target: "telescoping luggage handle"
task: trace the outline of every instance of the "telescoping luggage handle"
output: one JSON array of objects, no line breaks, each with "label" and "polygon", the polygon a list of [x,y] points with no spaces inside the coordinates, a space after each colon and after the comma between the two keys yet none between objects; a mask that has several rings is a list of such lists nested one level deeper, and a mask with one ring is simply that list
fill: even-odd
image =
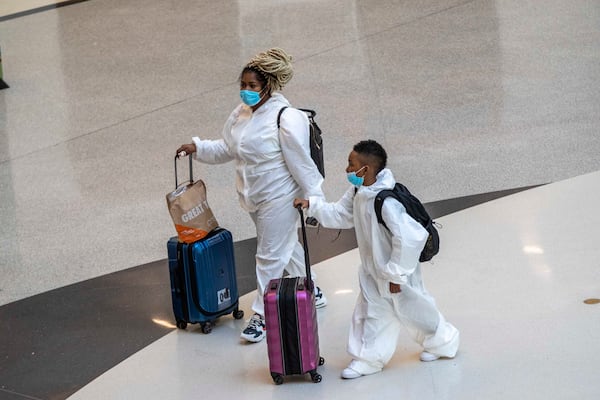
[{"label": "telescoping luggage handle", "polygon": [[297,208],[299,212],[300,216],[302,231],[303,245],[305,262],[307,282],[306,284],[309,290],[313,291],[313,283],[311,275],[311,271],[308,247],[307,240],[306,229],[303,211],[301,205],[298,205]]},{"label": "telescoping luggage handle", "polygon": [[[177,161],[180,156],[180,154],[176,154],[174,160],[175,180],[175,188],[179,187],[178,182]],[[193,177],[192,162],[192,158],[191,154],[187,156],[189,160],[189,164],[190,180],[189,178],[190,183],[193,183]]]}]

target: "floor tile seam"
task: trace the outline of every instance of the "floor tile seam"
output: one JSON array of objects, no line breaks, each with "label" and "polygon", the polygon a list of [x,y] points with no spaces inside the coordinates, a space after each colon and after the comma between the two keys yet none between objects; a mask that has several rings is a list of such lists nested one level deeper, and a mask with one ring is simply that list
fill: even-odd
[{"label": "floor tile seam", "polygon": [[460,8],[465,6],[476,2],[481,0],[466,0],[464,2],[447,7],[443,9],[431,12],[431,13],[420,16],[412,20],[399,23],[377,32],[371,33],[364,36],[357,40],[363,40],[371,38],[390,31],[417,23],[434,16],[442,14],[455,9]]},{"label": "floor tile seam", "polygon": [[[468,0],[462,3],[454,5],[441,10],[435,11],[425,15],[418,17],[413,20],[400,23],[387,28],[375,33],[369,34],[358,40],[370,40],[382,34],[414,24],[434,16],[439,15],[454,9],[462,7],[468,4],[473,3],[478,0]],[[385,107],[382,107],[381,102],[383,98],[380,94],[380,89],[378,85],[374,85],[376,94],[376,98],[379,103],[377,109],[379,120],[385,120]],[[368,70],[371,80],[375,82],[376,80],[374,74],[376,70],[377,62],[373,58],[371,52],[367,53],[367,58],[369,66]],[[386,128],[383,124],[380,125],[381,133],[384,138],[387,137]]]},{"label": "floor tile seam", "polygon": [[88,0],[67,0],[57,3],[50,4],[43,6],[37,7],[2,16],[0,16],[0,22],[19,18],[34,14],[51,10],[83,2],[90,1]]},{"label": "floor tile seam", "polygon": [[318,51],[303,57],[297,57],[297,62],[311,59],[318,56],[325,54],[348,45],[349,44],[364,41],[372,38],[384,33],[416,23],[428,18],[447,12],[454,9],[462,7],[481,0],[468,0],[461,3],[450,6],[441,10],[434,11],[428,14],[423,15],[409,21],[405,21],[391,26],[382,30],[364,35],[352,40],[346,41],[337,45]]},{"label": "floor tile seam", "polygon": [[6,393],[11,395],[20,397],[24,399],[33,400],[43,400],[37,397],[34,397],[21,393],[8,390],[0,388],[0,394],[2,393]]},{"label": "floor tile seam", "polygon": [[89,136],[141,118],[159,111],[165,110],[171,107],[176,106],[211,92],[218,91],[229,86],[237,84],[237,82],[231,82],[220,86],[179,100],[168,104],[166,104],[144,112],[136,114],[113,123],[65,140],[53,144],[18,156],[6,159],[0,159],[0,166],[10,162],[25,158],[28,158],[38,153],[47,151],[49,149],[57,147]]}]

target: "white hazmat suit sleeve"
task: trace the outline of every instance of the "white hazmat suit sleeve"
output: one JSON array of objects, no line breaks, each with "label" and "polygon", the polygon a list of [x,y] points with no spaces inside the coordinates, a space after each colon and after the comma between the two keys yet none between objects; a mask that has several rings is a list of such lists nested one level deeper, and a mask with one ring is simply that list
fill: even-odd
[{"label": "white hazmat suit sleeve", "polygon": [[392,237],[391,240],[392,246],[390,258],[381,263],[378,271],[384,280],[402,285],[407,283],[409,276],[413,274],[419,263],[420,254],[428,238],[428,232],[406,212],[405,207],[397,200],[388,198],[384,203],[382,207],[382,217],[386,224]]},{"label": "white hazmat suit sleeve", "polygon": [[207,164],[219,164],[228,162],[234,159],[223,139],[213,140],[202,140],[197,137],[193,137],[192,140],[196,147],[195,159]]},{"label": "white hazmat suit sleeve", "polygon": [[354,227],[353,211],[354,187],[350,187],[344,194],[341,199],[334,203],[329,203],[325,202],[324,198],[316,196],[310,196],[309,201],[308,216],[316,218],[323,227],[330,228],[345,229]]},{"label": "white hazmat suit sleeve", "polygon": [[289,171],[294,179],[301,187],[305,198],[312,196],[324,196],[321,187],[323,179],[319,172],[310,155],[309,132],[309,124],[307,116],[303,111],[292,108],[288,108],[281,113],[280,123],[279,138],[283,156]]},{"label": "white hazmat suit sleeve", "polygon": [[[195,159],[207,164],[219,164],[228,162],[234,160],[234,154],[232,154],[231,150],[223,138],[215,140],[203,140],[198,137],[193,137],[192,140],[196,147]],[[242,109],[239,105],[230,115],[224,125],[222,132],[223,137],[229,137],[231,134],[231,129],[233,124],[238,117]]]}]

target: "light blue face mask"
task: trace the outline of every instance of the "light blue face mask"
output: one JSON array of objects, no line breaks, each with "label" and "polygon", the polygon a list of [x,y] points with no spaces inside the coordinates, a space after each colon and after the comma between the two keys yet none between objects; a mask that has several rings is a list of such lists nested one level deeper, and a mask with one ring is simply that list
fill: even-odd
[{"label": "light blue face mask", "polygon": [[254,106],[259,103],[261,99],[260,94],[260,92],[257,92],[249,90],[240,90],[240,96],[243,102],[247,105],[251,107]]},{"label": "light blue face mask", "polygon": [[347,173],[347,178],[350,183],[355,186],[358,187],[362,186],[364,182],[364,176],[362,177],[357,176],[356,174],[364,168],[367,166],[362,166],[359,170]]}]

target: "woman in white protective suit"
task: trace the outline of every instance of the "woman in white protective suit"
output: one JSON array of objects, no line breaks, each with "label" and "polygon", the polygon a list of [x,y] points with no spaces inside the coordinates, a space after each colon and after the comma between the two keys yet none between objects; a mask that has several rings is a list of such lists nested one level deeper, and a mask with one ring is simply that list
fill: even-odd
[{"label": "woman in white protective suit", "polygon": [[[323,179],[311,158],[309,146],[309,122],[305,113],[290,107],[281,114],[280,129],[276,126],[279,110],[291,103],[279,92],[293,76],[291,57],[279,48],[273,48],[254,56],[243,69],[239,79],[242,103],[235,108],[224,125],[221,140],[204,140],[194,137],[193,143],[182,145],[176,153],[195,154],[195,159],[205,163],[214,164],[235,161],[236,175],[236,187],[241,205],[250,215],[256,227],[257,241],[256,263],[257,293],[252,306],[254,313],[240,337],[250,342],[260,342],[265,336],[263,293],[270,279],[282,277],[285,269],[291,276],[305,276],[304,255],[297,236],[298,214],[290,205],[295,197],[306,196],[323,197],[321,186]],[[326,306],[326,300],[321,290],[316,288],[316,307]]]},{"label": "woman in white protective suit", "polygon": [[308,215],[317,218],[322,226],[332,228],[355,228],[361,263],[359,270],[359,281],[360,289],[349,332],[348,351],[353,359],[347,368],[342,371],[342,378],[351,379],[381,371],[394,354],[401,325],[407,326],[413,337],[424,349],[420,356],[421,361],[434,361],[441,357],[453,358],[459,347],[459,332],[454,326],[447,322],[437,308],[434,300],[426,291],[422,280],[419,257],[428,236],[427,230],[407,214],[403,205],[394,199],[383,201],[382,216],[389,230],[377,221],[374,208],[374,199],[379,191],[394,188],[395,180],[391,171],[386,168],[387,156],[383,147],[371,139],[357,143],[349,156],[346,172],[352,185],[337,203],[326,203],[323,198],[296,199],[293,204],[308,208]]}]

